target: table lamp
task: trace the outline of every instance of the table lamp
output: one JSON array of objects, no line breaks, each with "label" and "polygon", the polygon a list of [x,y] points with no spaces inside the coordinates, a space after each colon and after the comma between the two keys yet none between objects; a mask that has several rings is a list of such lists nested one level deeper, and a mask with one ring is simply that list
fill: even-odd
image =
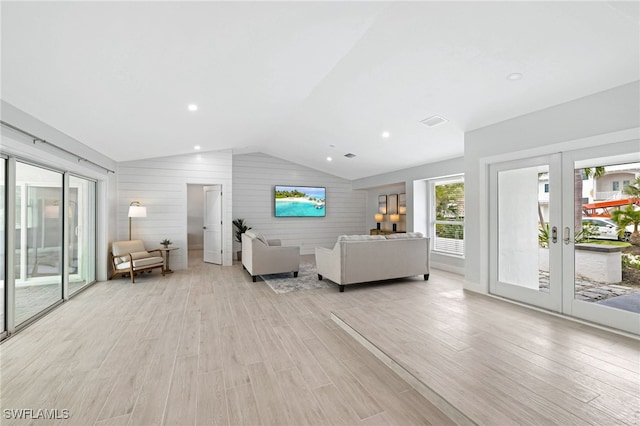
[{"label": "table lamp", "polygon": [[391,214],[390,216],[390,220],[392,223],[394,233],[395,232],[397,231],[397,223],[400,222],[400,215],[398,214]]},{"label": "table lamp", "polygon": [[377,223],[377,230],[380,230],[381,228],[381,222],[384,221],[384,215],[379,213],[378,213],[374,215],[374,218]]}]

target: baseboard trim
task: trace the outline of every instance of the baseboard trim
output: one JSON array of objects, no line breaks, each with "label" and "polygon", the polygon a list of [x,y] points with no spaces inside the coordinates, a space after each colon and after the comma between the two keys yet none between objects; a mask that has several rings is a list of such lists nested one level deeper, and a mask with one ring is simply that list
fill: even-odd
[{"label": "baseboard trim", "polygon": [[619,335],[628,338],[640,341],[640,336],[633,333],[607,326],[569,315],[556,312],[507,298],[497,295],[489,293],[476,292],[476,293],[516,305],[543,313],[591,327],[604,331]]},{"label": "baseboard trim", "polygon": [[464,276],[465,275],[465,271],[464,267],[459,267],[442,263],[436,262],[432,260],[430,260],[430,267],[434,269],[442,270],[448,272],[454,273],[458,275]]}]

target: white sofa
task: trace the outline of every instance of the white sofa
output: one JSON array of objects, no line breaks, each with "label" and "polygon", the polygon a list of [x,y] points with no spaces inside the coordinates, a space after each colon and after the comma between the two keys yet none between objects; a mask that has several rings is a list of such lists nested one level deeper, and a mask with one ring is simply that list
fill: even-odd
[{"label": "white sofa", "polygon": [[429,277],[429,239],[418,233],[405,233],[386,235],[368,235],[340,236],[334,247],[330,249],[319,247],[315,249],[316,265],[319,279],[327,278],[339,285],[340,292],[344,291],[345,285],[413,276],[422,274],[427,281]]},{"label": "white sofa", "polygon": [[242,265],[252,277],[253,282],[256,282],[256,277],[260,275],[292,272],[294,277],[297,277],[299,269],[300,247],[296,246],[282,246],[280,240],[276,239],[267,240],[263,235],[252,231],[248,231],[242,234]]}]

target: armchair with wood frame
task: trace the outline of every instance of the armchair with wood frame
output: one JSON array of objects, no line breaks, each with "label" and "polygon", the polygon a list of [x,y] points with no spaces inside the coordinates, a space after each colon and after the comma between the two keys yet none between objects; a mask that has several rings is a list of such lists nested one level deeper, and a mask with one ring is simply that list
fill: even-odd
[{"label": "armchair with wood frame", "polygon": [[164,259],[159,249],[147,251],[142,240],[128,240],[126,241],[116,241],[112,243],[111,259],[112,263],[113,271],[110,279],[118,275],[129,274],[132,283],[135,283],[135,274],[139,272],[150,271],[160,267],[163,277],[165,274]]}]

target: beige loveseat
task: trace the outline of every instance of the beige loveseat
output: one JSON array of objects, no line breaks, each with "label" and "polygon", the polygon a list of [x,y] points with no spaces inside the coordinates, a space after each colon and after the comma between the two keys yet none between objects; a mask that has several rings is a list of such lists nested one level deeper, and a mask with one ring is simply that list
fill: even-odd
[{"label": "beige loveseat", "polygon": [[129,274],[133,284],[135,281],[135,272],[151,271],[156,268],[160,268],[163,276],[165,275],[164,262],[161,251],[157,249],[155,250],[147,251],[142,240],[128,240],[126,241],[116,241],[112,243],[111,257],[113,270],[110,280],[116,275]]},{"label": "beige loveseat", "polygon": [[315,249],[317,271],[319,279],[327,278],[339,285],[341,293],[346,285],[420,275],[424,275],[424,280],[428,280],[429,274],[429,239],[418,233],[405,233],[407,234],[375,235],[366,235],[340,236],[334,247],[330,249],[319,247]]},{"label": "beige loveseat", "polygon": [[267,240],[263,235],[252,231],[248,231],[242,234],[242,265],[252,277],[254,283],[258,275],[285,273],[292,272],[294,277],[297,277],[299,269],[300,246],[282,246],[280,240],[276,239],[271,239]]}]

